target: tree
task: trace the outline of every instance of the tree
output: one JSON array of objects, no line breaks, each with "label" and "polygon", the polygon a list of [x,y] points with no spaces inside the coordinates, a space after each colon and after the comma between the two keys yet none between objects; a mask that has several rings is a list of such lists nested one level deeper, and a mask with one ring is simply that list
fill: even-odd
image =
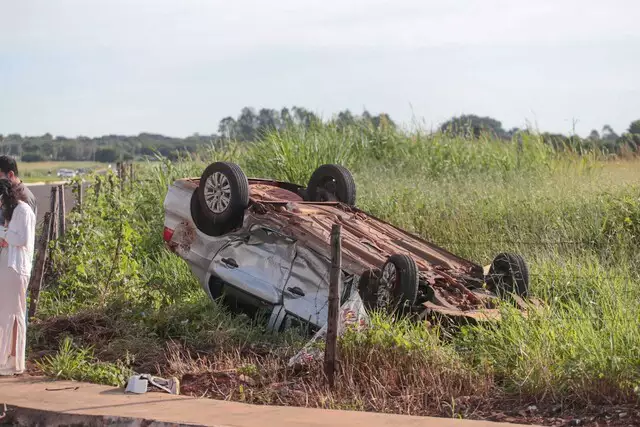
[{"label": "tree", "polygon": [[628,132],[633,135],[640,135],[640,119],[632,122],[629,127]]},{"label": "tree", "polygon": [[591,132],[589,135],[588,139],[594,141],[599,141],[600,139],[600,135],[598,131],[594,129]]},{"label": "tree", "polygon": [[478,138],[485,133],[495,137],[502,138],[506,138],[506,133],[502,127],[501,122],[490,117],[482,117],[474,115],[463,115],[458,117],[454,117],[444,123],[440,127],[441,131],[468,138]]},{"label": "tree", "polygon": [[229,116],[222,119],[219,124],[218,131],[220,135],[224,138],[229,140],[236,138],[236,120]]},{"label": "tree", "polygon": [[614,141],[618,140],[619,137],[614,131],[610,125],[607,124],[603,126],[603,127],[601,135],[602,140],[607,141]]},{"label": "tree", "polygon": [[345,128],[351,126],[355,123],[355,119],[352,113],[348,109],[338,113],[336,121],[336,125],[340,128]]},{"label": "tree", "polygon": [[292,124],[293,122],[293,118],[288,108],[284,107],[281,111],[280,114],[280,118],[283,126],[288,126]]},{"label": "tree", "polygon": [[295,124],[301,125],[308,128],[313,124],[320,121],[318,117],[314,113],[302,107],[293,106],[292,110]]},{"label": "tree", "polygon": [[387,113],[381,113],[378,115],[371,118],[373,125],[377,128],[389,128],[393,129],[397,128],[395,123]]},{"label": "tree", "polygon": [[39,162],[44,160],[44,159],[41,154],[37,153],[26,153],[21,157],[20,161],[25,162]]},{"label": "tree", "polygon": [[280,129],[282,126],[279,112],[273,109],[266,109],[264,108],[259,111],[257,118],[257,134],[260,136],[264,135],[267,132]]},{"label": "tree", "polygon": [[254,108],[249,107],[244,107],[242,110],[240,115],[237,120],[236,124],[237,138],[242,141],[254,141],[256,136],[257,124],[257,119]]},{"label": "tree", "polygon": [[111,163],[116,162],[119,158],[118,152],[113,148],[101,148],[96,151],[95,155],[96,161],[106,163]]}]

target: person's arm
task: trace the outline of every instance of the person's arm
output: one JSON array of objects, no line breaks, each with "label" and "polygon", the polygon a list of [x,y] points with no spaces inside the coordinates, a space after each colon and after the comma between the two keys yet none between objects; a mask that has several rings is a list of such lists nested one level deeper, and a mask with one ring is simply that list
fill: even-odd
[{"label": "person's arm", "polygon": [[[15,209],[11,220],[5,234],[4,238],[10,245],[17,246],[26,246],[28,241],[30,222],[29,213],[34,214],[25,210],[25,204],[19,204]],[[26,209],[30,209],[28,205]]]}]

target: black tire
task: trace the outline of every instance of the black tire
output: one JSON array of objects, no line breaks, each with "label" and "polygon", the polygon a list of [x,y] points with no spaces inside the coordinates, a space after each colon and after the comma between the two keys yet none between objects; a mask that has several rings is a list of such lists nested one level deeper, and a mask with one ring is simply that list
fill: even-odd
[{"label": "black tire", "polygon": [[223,224],[215,223],[205,216],[203,212],[204,210],[200,203],[197,191],[194,191],[191,198],[190,205],[190,210],[193,222],[197,229],[206,235],[215,237],[223,235],[242,225],[244,217],[240,216],[236,222],[230,222]]},{"label": "black tire", "polygon": [[521,297],[526,298],[529,293],[529,273],[528,266],[521,255],[509,253],[500,253],[492,261],[486,281],[488,288],[496,293],[499,297],[504,297],[511,293]]},{"label": "black tire", "polygon": [[[200,179],[200,184],[196,190],[202,214],[216,225],[224,229],[235,225],[244,217],[244,213],[249,204],[249,186],[247,177],[237,164],[225,162],[217,162],[209,165],[204,171]],[[214,187],[218,184],[213,181],[217,178],[223,182],[225,189],[228,183],[228,190],[224,191],[224,195],[228,200],[227,206],[219,205],[214,210],[207,202],[207,197],[212,203],[218,200],[212,192],[216,191]]]},{"label": "black tire", "polygon": [[[419,274],[417,266],[415,262],[410,256],[402,254],[395,254],[390,256],[382,268],[379,288],[387,287],[389,294],[387,301],[382,302],[378,298],[378,305],[392,312],[398,309],[404,310],[413,306],[416,300],[419,282]],[[396,274],[393,283],[386,283],[385,272],[389,265],[394,265]],[[380,288],[377,295],[380,295]]]},{"label": "black tire", "polygon": [[356,188],[354,179],[349,170],[339,165],[327,164],[321,166],[314,171],[309,181],[307,189],[307,200],[319,202],[336,200],[351,206],[355,206],[356,198]]},{"label": "black tire", "polygon": [[365,308],[368,310],[372,310],[376,308],[377,300],[377,293],[381,271],[378,269],[370,269],[361,273],[358,283],[358,291]]}]

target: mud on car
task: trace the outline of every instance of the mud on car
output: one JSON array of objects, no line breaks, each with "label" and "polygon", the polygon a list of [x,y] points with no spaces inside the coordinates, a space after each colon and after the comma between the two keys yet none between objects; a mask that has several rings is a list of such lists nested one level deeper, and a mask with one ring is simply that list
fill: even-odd
[{"label": "mud on car", "polygon": [[333,223],[342,224],[342,281],[341,303],[357,292],[367,310],[382,309],[410,315],[458,317],[485,320],[499,316],[494,304],[496,299],[508,296],[522,305],[528,293],[529,277],[527,265],[519,254],[499,253],[488,267],[483,267],[356,208],[356,186],[352,174],[340,165],[324,164],[313,172],[306,186],[266,179],[248,178],[238,165],[226,162],[217,162],[209,165],[199,178],[178,179],[169,187],[164,203],[165,214],[164,239],[168,247],[187,262],[211,299],[222,299],[231,309],[265,317],[269,330],[280,331],[293,326],[305,328],[312,333],[321,328],[327,320],[329,279],[331,266],[330,234]]}]

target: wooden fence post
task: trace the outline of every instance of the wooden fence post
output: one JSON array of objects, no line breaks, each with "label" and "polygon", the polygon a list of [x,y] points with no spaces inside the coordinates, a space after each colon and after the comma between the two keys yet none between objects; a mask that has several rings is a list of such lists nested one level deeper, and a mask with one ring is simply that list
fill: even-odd
[{"label": "wooden fence post", "polygon": [[129,164],[129,177],[130,187],[131,191],[133,191],[134,183],[134,163],[132,162],[130,163]]},{"label": "wooden fence post", "polygon": [[60,232],[59,230],[60,238],[64,236],[66,229],[65,205],[65,188],[64,184],[58,186],[58,196],[59,202],[58,206],[59,214],[59,226]]},{"label": "wooden fence post", "polygon": [[102,178],[100,177],[96,177],[95,183],[94,186],[94,193],[96,200],[99,198],[101,187],[102,182]]},{"label": "wooden fence post", "polygon": [[52,185],[50,199],[50,204],[51,222],[53,226],[50,229],[50,233],[49,238],[52,240],[58,240],[58,187]]},{"label": "wooden fence post", "polygon": [[124,163],[120,163],[119,166],[120,189],[122,193],[124,191],[126,174],[126,164]]},{"label": "wooden fence post", "polygon": [[80,211],[82,210],[83,198],[83,184],[81,180],[79,183],[78,181],[77,194],[77,202],[78,210]]},{"label": "wooden fence post", "polygon": [[30,300],[28,313],[30,318],[36,314],[39,296],[42,285],[46,263],[48,250],[49,239],[51,231],[52,220],[52,216],[51,212],[46,212],[44,218],[44,222],[41,236],[38,242],[35,266],[33,275],[32,275],[28,286],[29,290]]},{"label": "wooden fence post", "polygon": [[332,227],[330,244],[331,248],[331,270],[328,300],[328,312],[326,342],[324,360],[324,369],[328,382],[330,388],[333,388],[335,383],[335,374],[337,366],[337,338],[339,318],[339,300],[342,274],[341,267],[341,224],[334,224]]}]

